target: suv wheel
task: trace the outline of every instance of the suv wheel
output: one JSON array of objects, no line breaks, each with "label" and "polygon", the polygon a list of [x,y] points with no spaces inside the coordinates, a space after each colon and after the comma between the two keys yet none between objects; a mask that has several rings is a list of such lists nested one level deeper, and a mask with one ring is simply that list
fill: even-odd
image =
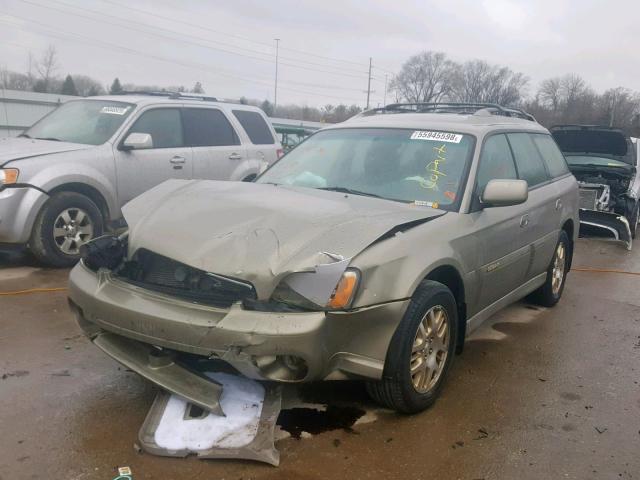
[{"label": "suv wheel", "polygon": [[552,307],[560,300],[564,287],[572,253],[569,237],[565,231],[561,230],[552,261],[547,271],[545,283],[529,297],[531,301],[545,307]]},{"label": "suv wheel", "polygon": [[80,258],[80,246],[103,234],[103,220],[101,212],[92,200],[85,196],[74,192],[60,192],[49,198],[38,215],[32,234],[30,244],[31,251],[40,261],[54,267],[68,267],[74,265]]},{"label": "suv wheel", "polygon": [[367,390],[376,402],[402,413],[417,413],[427,408],[434,403],[440,392],[454,356],[457,334],[457,311],[455,298],[447,287],[435,281],[424,281],[418,288],[390,344],[385,365],[385,370],[381,381],[367,383]]}]

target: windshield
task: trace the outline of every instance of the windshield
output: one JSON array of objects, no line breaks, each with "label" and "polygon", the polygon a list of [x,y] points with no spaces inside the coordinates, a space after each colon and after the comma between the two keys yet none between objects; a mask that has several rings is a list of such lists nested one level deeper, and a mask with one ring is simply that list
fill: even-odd
[{"label": "windshield", "polygon": [[122,102],[94,100],[79,100],[67,102],[40,120],[22,135],[31,138],[95,145],[103,144],[111,137],[134,109],[134,105]]},{"label": "windshield", "polygon": [[474,139],[470,136],[451,132],[419,131],[406,129],[338,129],[319,132],[301,144],[275,164],[258,179],[257,183],[271,183],[330,190],[381,197],[387,199],[427,205],[436,208],[451,208],[460,198],[470,157],[473,151]]},{"label": "windshield", "polygon": [[621,167],[628,168],[629,164],[624,162],[609,158],[605,158],[596,156],[580,155],[567,155],[565,152],[565,157],[569,165],[576,166],[589,166],[593,165],[597,166],[616,167]]}]

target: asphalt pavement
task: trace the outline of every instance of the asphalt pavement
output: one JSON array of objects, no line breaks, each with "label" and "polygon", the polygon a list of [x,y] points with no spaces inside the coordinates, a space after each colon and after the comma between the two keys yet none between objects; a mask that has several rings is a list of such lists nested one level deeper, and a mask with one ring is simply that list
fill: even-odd
[{"label": "asphalt pavement", "polygon": [[[466,342],[464,354],[457,357],[440,400],[426,412],[412,416],[398,415],[373,405],[358,382],[317,384],[287,390],[288,404],[281,417],[282,430],[276,445],[282,457],[279,468],[246,461],[163,458],[140,452],[134,447],[139,429],[156,394],[155,387],[110,359],[82,336],[68,309],[65,291],[0,296],[0,480],[29,479],[114,479],[119,466],[131,466],[134,479],[301,479],[306,480],[355,479],[639,479],[640,474],[640,274],[571,271],[562,301],[550,310],[519,302],[494,316]],[[35,288],[64,288],[69,271],[43,269],[26,255],[0,253],[0,293]],[[630,253],[617,243],[580,239],[576,249],[574,267],[640,272],[640,244]],[[330,405],[330,414],[318,414],[309,409],[291,410],[289,406],[305,407],[306,403]]]}]

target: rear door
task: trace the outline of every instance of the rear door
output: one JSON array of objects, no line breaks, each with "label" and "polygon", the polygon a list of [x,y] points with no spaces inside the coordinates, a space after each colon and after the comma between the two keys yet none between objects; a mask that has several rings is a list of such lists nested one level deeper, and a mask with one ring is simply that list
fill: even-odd
[{"label": "rear door", "polygon": [[[191,148],[186,145],[183,129],[180,107],[153,107],[143,111],[114,148],[114,154],[116,165],[117,187],[119,204],[123,205],[136,196],[171,178],[186,179],[192,178],[192,159]],[[146,133],[152,136],[153,148],[135,150],[122,150],[122,143],[130,133]]]},{"label": "rear door", "polygon": [[528,226],[525,222],[529,209],[527,204],[502,207],[483,208],[479,200],[488,182],[493,179],[518,179],[518,174],[509,144],[505,134],[495,134],[485,140],[481,153],[476,180],[475,196],[471,216],[474,227],[480,261],[480,272],[481,284],[479,296],[479,309],[487,307],[523,284],[530,263],[531,253],[530,239],[525,232]]},{"label": "rear door", "polygon": [[192,147],[193,157],[193,178],[217,180],[242,180],[236,177],[237,168],[246,161],[247,153],[245,148],[241,143],[238,134],[221,109],[210,107],[188,107],[183,109],[183,114],[186,143]]},{"label": "rear door", "polygon": [[526,219],[522,222],[526,224],[520,230],[520,234],[525,242],[531,245],[531,262],[524,279],[528,280],[546,271],[550,263],[557,240],[560,223],[560,211],[561,203],[556,186],[551,179],[544,161],[534,140],[535,134],[519,132],[517,133],[508,133],[507,137],[515,159],[519,178],[527,181],[529,188],[529,197],[526,203]]},{"label": "rear door", "polygon": [[247,146],[248,158],[266,162],[270,165],[278,159],[278,151],[281,147],[276,139],[275,132],[264,115],[256,111],[233,109],[232,113],[244,130],[249,138],[250,142]]}]

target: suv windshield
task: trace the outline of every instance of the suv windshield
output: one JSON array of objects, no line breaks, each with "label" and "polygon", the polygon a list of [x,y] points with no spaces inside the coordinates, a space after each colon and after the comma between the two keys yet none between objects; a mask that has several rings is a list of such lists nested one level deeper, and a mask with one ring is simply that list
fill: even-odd
[{"label": "suv windshield", "polygon": [[403,129],[354,129],[324,130],[310,137],[275,164],[258,179],[257,183],[271,183],[331,190],[356,194],[381,197],[387,199],[446,208],[455,205],[461,196],[468,164],[473,150],[474,140],[472,136],[448,132],[426,131]]},{"label": "suv windshield", "polygon": [[40,120],[22,135],[31,138],[78,143],[82,144],[97,145],[105,143],[115,132],[134,109],[134,105],[129,103],[98,100],[79,100],[67,102]]}]

